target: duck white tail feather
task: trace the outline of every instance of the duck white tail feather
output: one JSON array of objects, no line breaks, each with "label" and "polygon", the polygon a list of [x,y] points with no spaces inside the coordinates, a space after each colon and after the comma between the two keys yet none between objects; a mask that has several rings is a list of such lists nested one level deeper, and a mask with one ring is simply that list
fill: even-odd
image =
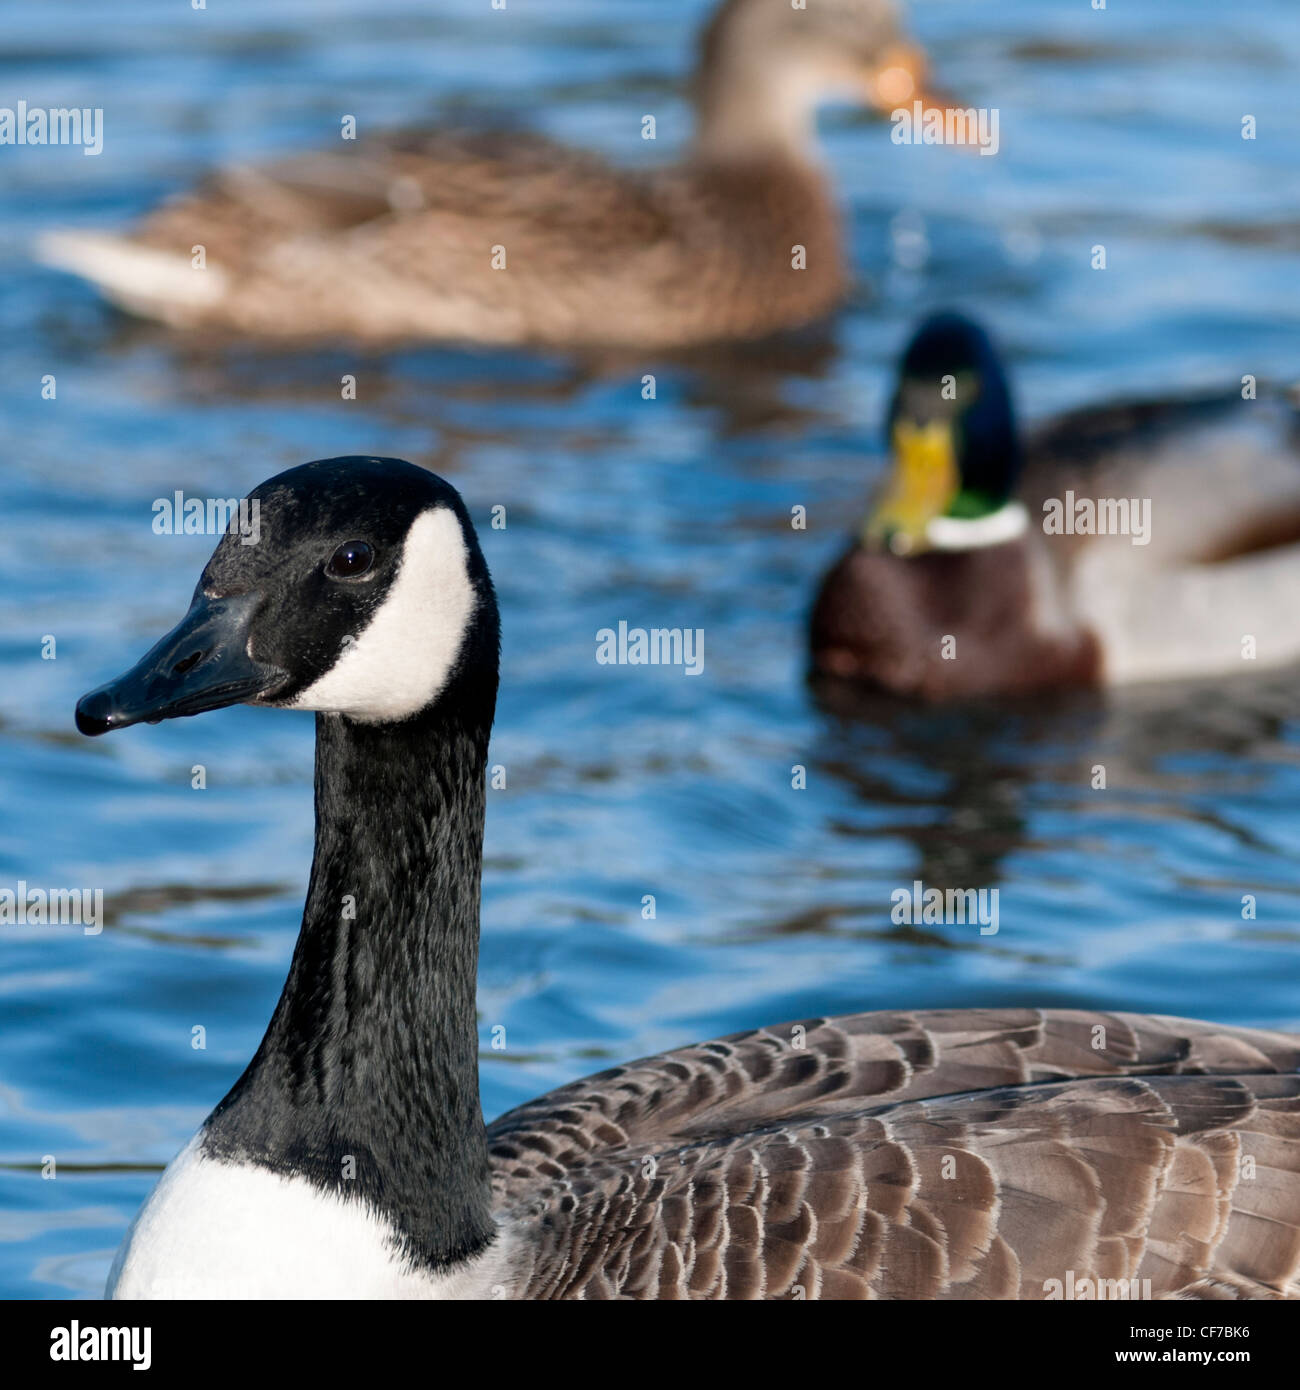
[{"label": "duck white tail feather", "polygon": [[221,267],[194,268],[186,255],[156,250],[116,236],[90,232],[66,231],[46,233],[37,243],[37,254],[42,263],[77,274],[97,285],[109,299],[132,314],[174,322],[184,321],[220,300],[227,291],[227,277]]}]

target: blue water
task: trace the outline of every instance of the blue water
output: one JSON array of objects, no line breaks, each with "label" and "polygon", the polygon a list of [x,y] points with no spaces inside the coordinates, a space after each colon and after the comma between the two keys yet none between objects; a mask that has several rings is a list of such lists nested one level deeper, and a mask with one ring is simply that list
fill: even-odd
[{"label": "blue water", "polygon": [[[110,922],[98,937],[69,928],[0,926],[0,1294],[55,1298],[97,1293],[120,1235],[160,1169],[239,1073],[271,1012],[295,937],[311,852],[311,717],[238,709],[89,743],[71,731],[75,697],[131,662],[182,613],[212,538],[155,536],[150,503],[175,491],[228,497],[305,458],[364,451],[408,456],[452,478],[477,516],[504,607],[503,692],[492,753],[509,780],[489,801],[480,995],[484,1102],[489,1114],[613,1060],[764,1022],[860,1008],[1027,1003],[1145,1009],[1297,1027],[1300,755],[1294,677],[956,713],[822,706],[803,681],[803,614],[878,468],[877,425],[892,357],[918,312],[955,302],[988,319],[1009,350],[1026,416],[1114,395],[1300,374],[1300,148],[1294,125],[1300,20],[1290,0],[1116,0],[1102,13],[1081,0],[915,3],[911,19],[947,89],[1000,112],[1001,154],[893,146],[882,122],[836,110],[823,119],[825,151],[844,195],[862,286],[826,333],[777,349],[628,364],[429,347],[371,356],[211,351],[115,316],[78,282],[31,265],[28,244],[47,225],[119,226],[215,164],[330,143],[345,111],[371,126],[506,116],[629,163],[670,156],[690,128],[680,86],[702,0],[512,0],[504,13],[479,0],[221,0],[200,13],[172,0],[1,6],[0,102],[104,107],[105,152],[0,148],[0,795],[0,884],[102,887]],[[704,628],[705,673],[596,665],[595,631],[618,623]],[[1000,889],[1000,932],[891,924],[890,892],[914,881]],[[640,140],[644,112],[658,115],[657,145]],[[339,399],[343,373],[357,374],[358,400]],[[642,372],[658,375],[657,400],[641,399]],[[486,529],[493,505],[507,507],[507,530]],[[1257,117],[1258,140],[1239,138],[1243,113]],[[1093,244],[1107,246],[1108,269],[1089,268]],[[808,507],[808,531],[790,529],[793,506]]]}]

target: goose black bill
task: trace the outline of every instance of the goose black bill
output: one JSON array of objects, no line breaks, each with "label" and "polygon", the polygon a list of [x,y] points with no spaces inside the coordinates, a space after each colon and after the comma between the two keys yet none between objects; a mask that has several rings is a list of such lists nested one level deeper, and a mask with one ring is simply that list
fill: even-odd
[{"label": "goose black bill", "polygon": [[285,683],[285,672],[256,661],[249,653],[249,627],[263,596],[255,592],[213,598],[199,592],[183,620],[126,673],[83,696],[75,707],[78,731],[91,737],[141,722],[156,723],[164,719],[197,714],[254,699]]}]

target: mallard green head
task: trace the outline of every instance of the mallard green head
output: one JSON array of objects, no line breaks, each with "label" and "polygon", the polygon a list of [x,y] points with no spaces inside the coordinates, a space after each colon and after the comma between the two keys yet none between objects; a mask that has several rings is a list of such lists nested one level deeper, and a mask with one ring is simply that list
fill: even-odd
[{"label": "mallard green head", "polygon": [[1008,383],[999,357],[985,332],[971,320],[949,311],[927,319],[915,333],[903,355],[886,425],[891,470],[862,531],[864,545],[906,555],[933,549],[957,550],[1000,543],[1024,532],[1025,512],[1012,497],[1023,463]]}]

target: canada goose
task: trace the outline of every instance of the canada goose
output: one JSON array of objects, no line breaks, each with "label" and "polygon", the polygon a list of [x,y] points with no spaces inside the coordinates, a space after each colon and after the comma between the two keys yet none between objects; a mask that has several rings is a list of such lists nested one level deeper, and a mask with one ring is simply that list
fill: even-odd
[{"label": "canada goose", "polygon": [[1003,364],[981,327],[949,312],[925,321],[904,352],[886,426],[892,470],[860,533],[823,580],[811,615],[811,652],[815,670],[926,700],[1217,675],[1291,663],[1300,657],[1300,629],[1293,612],[1300,581],[1300,426],[1293,403],[1270,391],[1137,402],[1077,411],[1052,420],[1021,444]]},{"label": "canada goose", "polygon": [[[812,119],[817,102],[835,96],[888,110],[920,100],[921,53],[903,40],[895,0],[824,0],[798,7],[785,0],[724,0],[703,34],[695,83],[698,129],[685,162],[646,173],[618,170],[587,154],[530,136],[426,134],[373,139],[266,168],[222,172],[196,193],[166,204],[127,237],[71,232],[49,234],[41,246],[44,260],[87,277],[127,311],[176,325],[274,339],[341,338],[370,343],[425,338],[570,346],[630,345],[642,351],[765,334],[809,322],[829,312],[847,286],[833,194],[815,156]],[[198,246],[204,247],[206,269],[192,265]]]},{"label": "canada goose", "polygon": [[475,994],[487,746],[497,689],[499,620],[490,578],[463,500],[445,481],[398,459],[348,458],[309,462],[259,486],[260,544],[224,536],[199,580],[188,615],[130,671],[79,701],[76,724],[87,735],[243,702],[316,711],[316,847],[300,935],[280,1002],[250,1066],[161,1179],[130,1230],[108,1282],[114,1297],[218,1296],[634,1298],[1045,1297],[1056,1280],[1144,1278],[1158,1294],[1267,1298],[1295,1294],[1300,1239],[1300,1038],[1170,1019],[1024,1009],[868,1014],[763,1029],[630,1063],[564,1087],[484,1126],[478,1100]]}]

